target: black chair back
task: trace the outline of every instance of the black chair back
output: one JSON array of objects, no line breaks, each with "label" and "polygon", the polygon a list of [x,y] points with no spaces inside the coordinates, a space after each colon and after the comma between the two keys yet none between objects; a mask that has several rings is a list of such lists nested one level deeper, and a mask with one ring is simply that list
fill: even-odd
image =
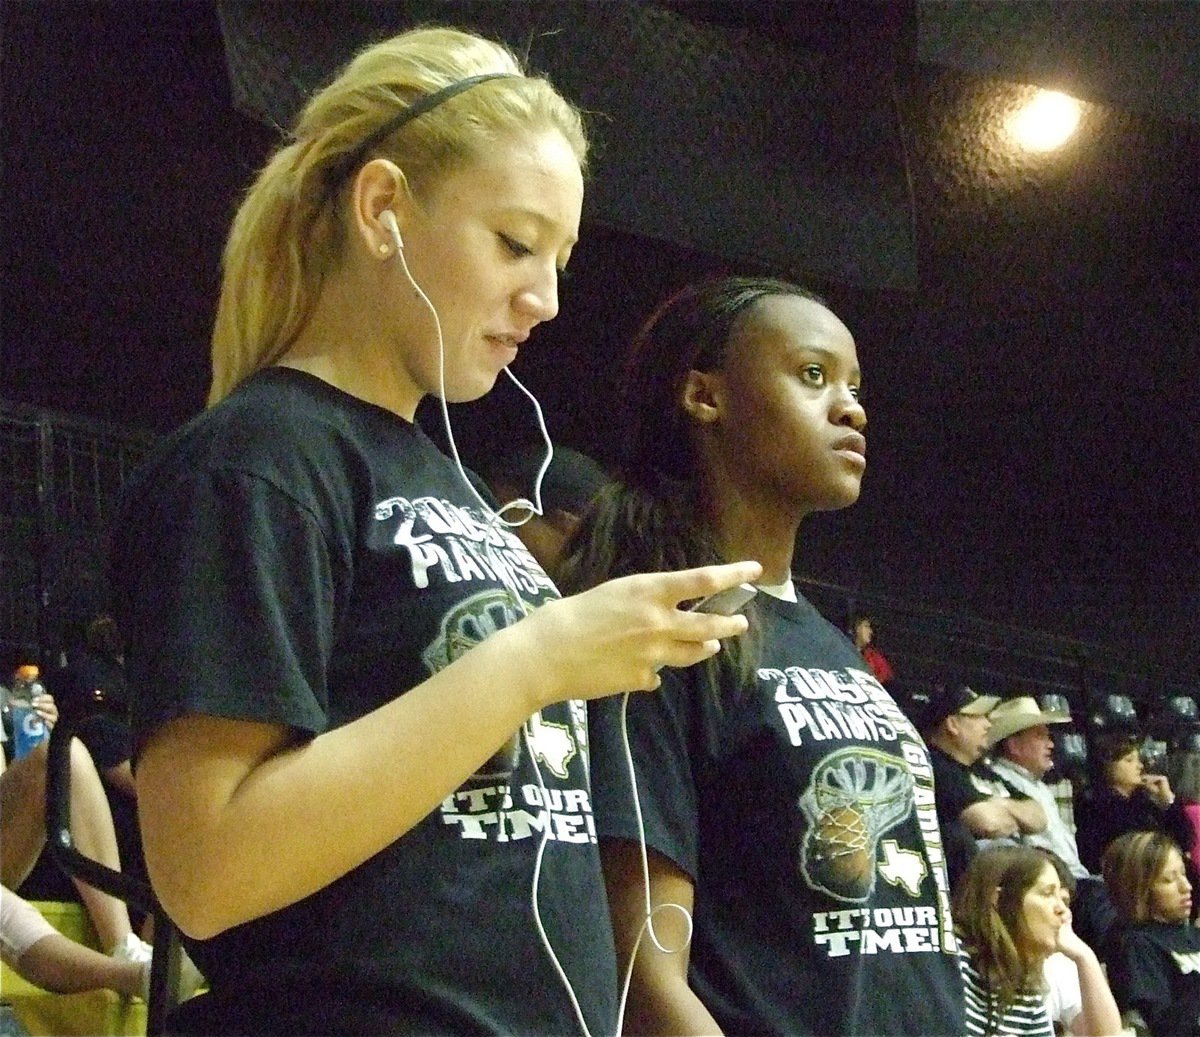
[{"label": "black chair back", "polygon": [[153,918],[154,940],[147,1008],[147,1037],[162,1037],[167,1031],[166,1018],[179,1002],[181,952],[178,931],[157,900],[149,884],[136,877],[115,870],[78,852],[71,831],[71,746],[80,717],[73,714],[59,719],[52,730],[48,754],[47,793],[47,841],[53,858],[67,873],[146,912]]}]

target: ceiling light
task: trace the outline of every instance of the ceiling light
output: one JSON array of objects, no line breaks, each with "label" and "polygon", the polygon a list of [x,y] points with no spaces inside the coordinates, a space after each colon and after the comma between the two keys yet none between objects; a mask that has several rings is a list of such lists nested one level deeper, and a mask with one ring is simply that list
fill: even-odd
[{"label": "ceiling light", "polygon": [[1008,123],[1009,134],[1023,147],[1029,150],[1042,152],[1054,150],[1066,142],[1075,131],[1080,120],[1082,106],[1080,101],[1066,94],[1056,91],[1038,90],[1029,102],[1012,115]]}]

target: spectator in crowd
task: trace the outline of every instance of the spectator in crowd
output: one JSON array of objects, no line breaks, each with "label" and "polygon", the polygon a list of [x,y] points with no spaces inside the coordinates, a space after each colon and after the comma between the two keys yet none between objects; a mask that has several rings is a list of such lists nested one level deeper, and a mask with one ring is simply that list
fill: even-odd
[{"label": "spectator in crowd", "polygon": [[1059,933],[1059,948],[1045,960],[1044,971],[1047,988],[1045,998],[1048,1013],[1056,1031],[1076,1037],[1115,1037],[1123,1031],[1120,1013],[1103,967],[1092,943],[1078,936],[1074,930],[1071,906],[1075,900],[1076,880],[1064,862],[1051,851],[1037,847],[1057,869],[1060,886],[1060,893],[1068,910],[1066,921]]},{"label": "spectator in crowd", "polygon": [[[128,905],[118,898],[71,876],[104,953],[60,935],[31,903],[17,893],[41,855],[47,839],[47,799],[49,742],[44,742],[8,766],[0,759],[0,907],[0,947],[5,962],[27,981],[56,994],[107,988],[127,996],[147,997],[152,947],[135,932]],[[70,747],[70,812],[72,841],[80,854],[114,871],[122,871],[123,864],[109,804],[98,770],[84,743],[73,738]],[[187,955],[182,956],[179,993],[182,1000],[192,996],[205,980]],[[55,727],[59,715],[54,698],[47,693],[34,702],[49,728]]]},{"label": "spectator in crowd", "polygon": [[1180,847],[1164,832],[1135,831],[1116,836],[1105,850],[1102,871],[1118,916],[1112,951],[1106,955],[1110,978],[1121,1010],[1138,1012],[1153,1037],[1194,1037],[1200,1033],[1200,929],[1189,923],[1193,913],[1192,892]]},{"label": "spectator in crowd", "polygon": [[1117,836],[1132,831],[1163,831],[1181,846],[1190,846],[1192,839],[1191,825],[1166,776],[1158,773],[1147,773],[1140,754],[1141,738],[1131,731],[1106,731],[1095,739],[1089,753],[1089,762],[1093,775],[1091,783],[1081,796],[1077,811],[1077,839],[1082,862],[1093,873],[1099,872],[1104,851]]},{"label": "spectator in crowd", "polygon": [[20,976],[34,985],[53,993],[73,993],[99,989],[111,989],[127,997],[138,996],[146,999],[149,989],[150,955],[134,958],[121,955],[108,955],[70,939],[58,932],[32,904],[5,886],[0,888],[0,958]]},{"label": "spectator in crowd", "polygon": [[[621,478],[603,489],[586,515],[561,570],[564,590],[578,590],[627,572],[744,557],[761,558],[765,571],[750,609],[756,630],[700,670],[665,669],[660,694],[610,701],[590,710],[598,830],[621,963],[631,966],[630,1033],[962,1033],[961,983],[950,938],[945,882],[925,746],[847,638],[798,593],[791,575],[797,536],[808,515],[848,507],[858,498],[866,464],[857,348],[849,330],[825,304],[797,286],[769,278],[733,277],[686,287],[658,307],[635,337],[624,359]],[[899,929],[903,919],[921,919],[920,946],[903,945]]]},{"label": "spectator in crowd", "polygon": [[951,886],[955,886],[977,848],[978,840],[1014,840],[1023,834],[1044,831],[1048,820],[1041,806],[1033,799],[997,793],[978,764],[986,752],[991,724],[990,714],[1000,700],[994,696],[980,695],[964,683],[951,681],[935,687],[921,713],[920,725],[929,749],[935,777],[937,812],[945,846]]},{"label": "spectator in crowd", "polygon": [[[42,742],[24,756],[6,766],[0,776],[0,879],[8,890],[18,890],[36,863],[46,843],[46,795],[49,742]],[[110,812],[96,768],[85,747],[75,739],[71,746],[71,806],[73,835],[81,852],[116,870],[120,870],[120,860]],[[135,936],[125,903],[81,881],[73,880],[104,948],[114,954],[149,959],[150,948]],[[52,696],[46,695],[36,704],[48,726],[53,727],[58,715]]]},{"label": "spectator in crowd", "polygon": [[49,674],[47,687],[54,695],[64,716],[74,718],[93,714],[99,710],[118,718],[127,718],[129,705],[121,637],[115,621],[108,613],[98,613],[79,626],[79,631],[69,636],[62,652],[63,665]]},{"label": "spectator in crowd", "polygon": [[[578,527],[580,517],[594,496],[608,480],[605,470],[588,455],[564,446],[556,446],[540,483],[542,515],[515,508],[510,517],[513,521],[528,516],[514,531],[546,572],[554,577],[565,546]],[[542,467],[547,457],[547,447],[542,442],[508,451],[499,451],[481,465],[481,471],[498,504],[503,505],[522,498],[536,504],[534,497]]]},{"label": "spectator in crowd", "polygon": [[578,111],[501,45],[451,28],[423,27],[368,46],[311,98],[242,200],[227,242],[213,340],[210,408],[166,440],[128,482],[115,527],[110,573],[131,688],[139,817],[154,888],[211,982],[211,991],[186,1003],[171,1025],[201,1033],[612,1033],[618,1007],[616,964],[592,822],[584,699],[658,687],[662,665],[691,667],[746,630],[746,618],[690,614],[680,603],[760,576],[757,561],[636,575],[560,601],[551,580],[494,514],[456,459],[443,454],[414,420],[421,401],[465,402],[487,394],[534,328],[558,313],[558,278],[580,234],[586,140]]},{"label": "spectator in crowd", "polygon": [[1069,927],[1069,911],[1063,898],[1057,870],[1044,853],[1031,847],[1008,845],[983,848],[971,860],[954,894],[954,917],[959,936],[966,997],[966,1033],[971,1037],[990,1037],[1002,1034],[1023,1037],[1054,1037],[1045,998],[1045,962],[1055,951],[1078,951],[1082,942],[1062,932]]},{"label": "spectator in crowd", "polygon": [[1169,753],[1164,768],[1164,772],[1182,807],[1191,829],[1189,841],[1181,844],[1191,865],[1190,874],[1194,875],[1200,866],[1200,751],[1193,749],[1180,749]]},{"label": "spectator in crowd", "polygon": [[894,669],[887,658],[874,642],[875,631],[873,617],[862,613],[856,613],[851,616],[850,628],[855,646],[862,655],[877,680],[886,685],[895,678]]},{"label": "spectator in crowd", "polygon": [[[47,798],[49,743],[45,741],[9,765],[5,754],[0,752],[0,959],[28,982],[52,993],[74,993],[107,988],[127,997],[148,997],[152,948],[135,933],[127,904],[75,877],[70,877],[103,950],[76,942],[57,931],[35,905],[15,891],[23,885],[42,855],[47,839]],[[113,870],[121,870],[122,864],[108,802],[96,767],[84,743],[76,739],[70,746],[72,840],[80,853]],[[182,962],[179,992],[182,999],[192,995],[204,979],[186,955]],[[49,694],[37,696],[33,703],[50,730],[56,725],[59,715],[56,699]]]},{"label": "spectator in crowd", "polygon": [[1020,842],[1049,850],[1068,870],[1076,882],[1072,898],[1073,914],[1081,934],[1092,946],[1102,947],[1104,935],[1113,918],[1113,912],[1102,879],[1088,870],[1081,861],[1074,833],[1069,829],[1058,808],[1054,792],[1044,780],[1054,766],[1052,726],[1070,722],[1067,713],[1043,710],[1032,696],[1018,696],[1002,701],[991,713],[988,740],[991,751],[985,766],[1014,795],[1027,798],[1039,804],[1047,821],[1045,828],[1039,831],[1022,831]]}]

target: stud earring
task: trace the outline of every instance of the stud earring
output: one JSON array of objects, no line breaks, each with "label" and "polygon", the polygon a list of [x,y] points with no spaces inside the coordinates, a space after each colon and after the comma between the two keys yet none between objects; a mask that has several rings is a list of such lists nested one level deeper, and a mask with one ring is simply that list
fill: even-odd
[{"label": "stud earring", "polygon": [[390,251],[390,246],[385,242],[381,242],[378,247],[379,254],[382,256],[387,256]]}]

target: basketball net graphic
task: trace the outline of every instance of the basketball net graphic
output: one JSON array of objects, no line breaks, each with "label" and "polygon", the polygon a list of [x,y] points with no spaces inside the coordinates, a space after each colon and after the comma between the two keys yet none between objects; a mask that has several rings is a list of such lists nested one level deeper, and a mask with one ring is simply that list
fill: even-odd
[{"label": "basketball net graphic", "polygon": [[831,754],[816,768],[808,788],[797,802],[810,825],[801,845],[800,868],[808,883],[838,900],[862,903],[873,892],[876,878],[876,848],[881,837],[909,814],[913,803],[913,777],[900,759],[857,746]]}]

